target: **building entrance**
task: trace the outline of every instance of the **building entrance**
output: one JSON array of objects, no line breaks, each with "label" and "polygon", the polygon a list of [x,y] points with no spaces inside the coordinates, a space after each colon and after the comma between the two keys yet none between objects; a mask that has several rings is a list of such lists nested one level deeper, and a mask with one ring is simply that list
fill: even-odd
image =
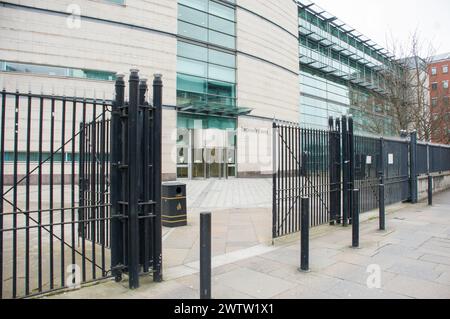
[{"label": "building entrance", "polygon": [[236,176],[236,159],[235,136],[234,130],[211,129],[178,129],[177,158],[177,178],[202,179],[215,178],[222,179]]}]

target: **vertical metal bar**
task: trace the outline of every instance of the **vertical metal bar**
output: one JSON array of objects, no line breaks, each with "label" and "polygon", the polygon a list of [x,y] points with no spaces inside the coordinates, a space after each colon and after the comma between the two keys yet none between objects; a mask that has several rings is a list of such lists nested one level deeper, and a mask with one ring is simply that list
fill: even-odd
[{"label": "vertical metal bar", "polygon": [[107,190],[106,187],[106,152],[105,154],[106,146],[106,108],[105,101],[103,101],[102,106],[102,110],[100,132],[101,135],[100,140],[100,194],[101,198],[99,202],[100,206],[100,233],[101,255],[101,262],[102,272],[101,276],[104,277],[106,273],[105,245],[105,224],[107,220],[105,218],[105,203]]},{"label": "vertical metal bar", "polygon": [[334,225],[336,220],[336,215],[335,211],[336,207],[334,189],[334,179],[335,175],[334,168],[334,157],[331,155],[334,154],[334,147],[335,147],[333,131],[334,131],[333,123],[333,119],[331,116],[328,123],[329,131],[329,140],[328,144],[329,160],[328,165],[330,192],[329,191],[330,205],[330,225]]},{"label": "vertical metal bar", "polygon": [[[32,104],[31,92],[29,92],[28,97],[27,122],[27,136],[26,159],[26,217],[25,215],[26,220],[25,227],[26,225],[25,235],[26,239],[25,248],[25,295],[30,295],[30,235],[29,230],[30,222],[29,224],[30,212],[29,214],[30,208],[30,164],[31,130],[31,102]],[[3,156],[3,152],[1,155]]]},{"label": "vertical metal bar", "polygon": [[121,199],[121,170],[120,168],[122,155],[122,138],[121,109],[124,105],[124,89],[125,87],[124,76],[120,74],[117,76],[115,86],[115,99],[112,106],[110,140],[111,164],[110,198],[111,204],[111,264],[112,274],[117,282],[121,280],[121,275],[122,271],[119,267],[119,265],[123,265],[124,261],[122,257],[124,253],[123,248],[123,234],[122,229],[123,227],[121,219],[119,217],[122,213],[119,202]]},{"label": "vertical metal bar", "polygon": [[353,203],[352,208],[353,208],[352,217],[352,247],[354,248],[358,248],[359,246],[359,225],[360,203],[360,193],[359,189],[354,189],[352,192]]},{"label": "vertical metal bar", "polygon": [[54,205],[53,201],[54,173],[54,145],[55,115],[55,99],[53,96],[51,99],[51,117],[50,140],[50,173],[49,179],[50,177],[49,196],[49,210],[50,238],[49,248],[50,250],[50,289],[52,290],[54,287],[54,246],[53,239],[54,235],[53,228],[53,213],[54,215],[53,206]]},{"label": "vertical metal bar", "polygon": [[42,275],[43,271],[42,266],[42,209],[42,155],[43,133],[44,99],[41,95],[40,99],[39,116],[39,131],[38,160],[39,164],[38,169],[38,225],[39,223],[38,230],[38,287],[38,291],[42,293]]},{"label": "vertical metal bar", "polygon": [[286,234],[287,219],[288,203],[288,198],[287,191],[288,187],[287,170],[287,165],[288,151],[286,143],[287,139],[287,125],[283,125],[283,166],[282,170],[283,176],[283,206],[284,204],[282,220],[281,231],[283,235]]},{"label": "vertical metal bar", "polygon": [[139,81],[138,70],[132,69],[129,79],[129,86],[128,133],[128,152],[129,156],[128,171],[128,183],[129,187],[128,200],[128,258],[129,286],[131,290],[139,287],[139,224],[138,217],[139,213],[138,200],[138,194],[139,190],[137,186],[139,177],[138,174],[138,149],[137,145],[138,133],[138,109]]},{"label": "vertical metal bar", "polygon": [[379,229],[381,230],[385,230],[385,202],[384,198],[385,188],[384,183],[382,178],[380,179],[379,192]]},{"label": "vertical metal bar", "polygon": [[12,286],[13,298],[16,298],[17,294],[17,192],[18,158],[18,142],[19,120],[19,92],[16,92],[15,96],[15,100],[14,139],[14,146],[13,179],[13,227],[13,248],[12,252],[13,256],[13,279]]},{"label": "vertical metal bar", "polygon": [[90,214],[90,226],[91,252],[91,264],[92,278],[96,280],[96,218],[98,206],[97,208],[96,203],[96,177],[97,173],[96,170],[97,156],[96,152],[97,140],[96,128],[97,130],[96,115],[96,109],[97,105],[94,99],[92,111],[92,123],[88,126],[90,126],[90,135],[89,135],[91,139],[90,144],[90,176],[90,200],[89,204],[91,205]]},{"label": "vertical metal bar", "polygon": [[380,183],[379,186],[379,229],[381,230],[385,230],[385,196],[384,173],[384,139],[380,137],[379,146],[379,154],[380,152],[379,159],[378,167]]},{"label": "vertical metal bar", "polygon": [[301,226],[301,203],[300,184],[301,180],[300,171],[301,159],[299,135],[300,129],[297,125],[295,131],[295,138],[294,142],[296,163],[295,161],[294,165],[295,187],[296,210],[295,227],[295,232],[300,232]]},{"label": "vertical metal bar", "polygon": [[[86,99],[83,99],[83,106],[82,121],[80,125],[80,143],[83,155],[80,159],[80,166],[81,170],[80,179],[80,201],[82,206],[87,206],[87,200],[85,192],[87,167],[89,158],[87,157],[89,145],[86,140],[87,131],[86,120]],[[87,223],[85,222],[88,208],[82,208],[81,211],[82,215],[78,217],[82,219],[81,226],[81,230],[82,268],[82,280],[86,282],[86,227]]]},{"label": "vertical metal bar", "polygon": [[280,228],[280,217],[282,210],[282,191],[281,193],[282,183],[281,169],[282,161],[282,143],[281,139],[282,129],[279,125],[276,130],[277,136],[277,144],[278,154],[277,159],[278,157],[277,166],[277,219],[276,228],[277,238],[280,234],[279,232]]},{"label": "vertical metal bar", "polygon": [[[349,162],[350,160],[349,169],[349,191],[351,194],[351,196],[353,196],[351,192],[352,192],[355,187],[355,158],[354,137],[354,127],[353,118],[349,117],[348,121],[349,141]],[[351,215],[350,217],[352,221],[353,215],[353,211],[354,211],[353,207],[354,201],[350,199],[350,208]]]},{"label": "vertical metal bar", "polygon": [[341,205],[342,194],[341,189],[342,191],[342,163],[341,158],[342,154],[341,149],[341,127],[339,118],[336,118],[336,147],[335,151],[336,173],[336,180],[337,184],[336,189],[337,213],[337,221],[340,225],[342,218],[342,203]]},{"label": "vertical metal bar", "polygon": [[418,193],[417,170],[416,166],[417,152],[417,132],[415,131],[410,133],[410,174],[411,202],[413,203],[417,203],[418,201]]},{"label": "vertical metal bar", "polygon": [[433,205],[433,198],[432,200],[433,194],[433,176],[429,175],[428,176],[428,205],[431,206]]},{"label": "vertical metal bar", "polygon": [[345,228],[348,223],[349,207],[348,178],[349,165],[348,152],[348,141],[347,122],[347,118],[344,116],[342,116],[342,159],[343,181],[342,185],[343,205],[343,212],[342,223]]},{"label": "vertical metal bar", "polygon": [[[150,123],[148,104],[146,104],[146,93],[148,88],[146,79],[141,79],[139,86],[139,104],[142,114],[142,149],[140,161],[142,161],[142,168],[143,172],[141,173],[143,184],[142,186],[143,194],[142,202],[147,203],[151,200],[150,188],[149,186],[151,182],[150,177],[150,142],[149,144],[150,134],[149,121]],[[149,272],[150,264],[150,249],[151,239],[149,215],[149,206],[146,204],[142,207],[145,218],[142,221],[143,229],[140,230],[143,231],[141,238],[143,238],[143,255],[142,253],[143,261],[143,269],[144,273]]]},{"label": "vertical metal bar", "polygon": [[6,100],[6,91],[3,89],[1,93],[1,127],[0,153],[1,154],[0,159],[0,191],[2,195],[0,202],[0,299],[4,298],[3,297],[3,260],[3,232],[4,216],[3,218],[4,210],[3,202],[4,186],[4,161],[5,139],[5,134]]},{"label": "vertical metal bar", "polygon": [[65,203],[65,145],[66,113],[66,99],[62,100],[61,137],[61,169],[60,186],[61,214],[60,218],[61,226],[60,230],[61,234],[60,247],[60,256],[61,278],[61,287],[65,287],[65,223],[65,209],[64,211]]},{"label": "vertical metal bar", "polygon": [[309,219],[310,215],[309,210],[309,198],[303,196],[301,199],[301,260],[300,265],[301,263],[300,270],[303,271],[309,271],[309,233],[310,223]]},{"label": "vertical metal bar", "polygon": [[162,282],[162,236],[161,213],[161,198],[162,160],[162,147],[161,143],[162,133],[162,91],[163,85],[162,80],[162,76],[157,73],[154,77],[153,85],[154,123],[154,132],[153,149],[154,159],[153,163],[154,167],[154,185],[155,205],[154,234],[153,240],[154,244],[154,259],[153,257],[154,265],[154,281],[158,282]]},{"label": "vertical metal bar", "polygon": [[207,212],[200,213],[200,299],[211,299],[211,213]]},{"label": "vertical metal bar", "polygon": [[72,104],[72,129],[71,152],[71,208],[72,206],[71,213],[71,262],[73,265],[76,264],[75,243],[75,208],[74,210],[75,204],[75,159],[76,153],[75,149],[76,133],[76,108],[77,104],[76,99],[73,99]]},{"label": "vertical metal bar", "polygon": [[287,166],[288,174],[289,187],[288,196],[289,197],[288,204],[289,209],[288,211],[287,222],[288,226],[287,229],[288,233],[292,233],[292,218],[294,209],[293,206],[293,198],[292,189],[293,185],[292,174],[292,166],[293,156],[292,151],[293,153],[292,144],[292,126],[289,126],[288,129],[287,144],[288,142],[289,155],[287,159],[288,161],[288,168]]},{"label": "vertical metal bar", "polygon": [[[277,136],[277,126],[274,120],[272,124],[272,165],[273,169],[272,176],[272,239],[275,239],[277,236],[276,232],[277,210],[277,159],[277,147],[276,143],[277,139],[276,134]],[[273,240],[271,244],[274,244]]]}]

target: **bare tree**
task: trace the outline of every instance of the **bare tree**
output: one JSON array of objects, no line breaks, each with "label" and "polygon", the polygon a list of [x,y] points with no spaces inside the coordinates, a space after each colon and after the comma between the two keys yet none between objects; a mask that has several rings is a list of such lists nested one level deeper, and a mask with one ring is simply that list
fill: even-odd
[{"label": "bare tree", "polygon": [[429,141],[443,123],[438,123],[445,119],[445,117],[436,117],[430,104],[428,66],[431,62],[435,51],[432,45],[427,43],[421,38],[417,29],[409,38],[406,48],[401,45],[399,41],[392,39],[388,45],[388,50],[395,55],[396,59],[393,66],[383,74],[386,84],[389,106],[386,113],[393,119],[393,124],[394,128],[399,134],[401,130],[416,130],[420,140]]}]

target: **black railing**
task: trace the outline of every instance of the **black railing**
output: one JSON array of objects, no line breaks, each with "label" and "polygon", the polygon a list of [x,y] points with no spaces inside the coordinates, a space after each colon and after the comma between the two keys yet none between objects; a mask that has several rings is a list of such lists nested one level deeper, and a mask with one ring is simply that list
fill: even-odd
[{"label": "black railing", "polygon": [[[107,140],[106,127],[112,105],[111,101],[97,100],[2,91],[1,94],[0,189],[2,196],[0,203],[0,298],[14,298],[28,296],[78,284],[78,270],[80,270],[80,282],[85,282],[109,276],[109,251],[104,248],[108,245],[105,233],[85,235],[92,229],[86,225],[106,225],[109,221],[108,177],[109,171],[109,164],[105,159]],[[95,179],[94,186],[85,193],[79,179],[81,170],[89,161],[102,170],[89,173],[90,178]],[[92,126],[103,128],[98,132],[99,146],[93,147],[83,140],[87,135]],[[89,201],[80,201],[79,193],[89,197]],[[12,158],[5,158],[8,152],[13,154]],[[97,157],[101,157],[101,163],[95,162]],[[90,241],[89,247],[85,242],[91,239],[97,239]]]},{"label": "black railing", "polygon": [[[273,239],[299,231],[300,197],[304,196],[310,199],[311,227],[327,223],[349,225],[352,221],[352,213],[354,209],[354,190],[358,189],[358,208],[360,212],[367,212],[378,208],[381,202],[387,205],[405,201],[418,202],[418,175],[425,173],[429,174],[450,170],[450,147],[440,145],[417,143],[415,131],[407,138],[389,138],[362,136],[353,134],[353,120],[344,116],[340,119],[329,119],[329,130],[306,129],[293,125],[273,123]],[[380,199],[380,184],[382,186],[384,197]]]},{"label": "black railing", "polygon": [[1,91],[0,186],[2,197],[0,204],[0,298],[26,297],[66,288],[75,288],[84,283],[113,276],[119,281],[123,272],[128,273],[131,288],[139,286],[139,276],[142,272],[152,274],[155,281],[162,281],[161,223],[160,205],[161,191],[161,127],[162,85],[161,76],[156,76],[153,85],[153,105],[147,102],[146,96],[148,89],[145,81],[140,81],[137,72],[133,70],[130,77],[130,102],[124,100],[125,83],[122,76],[116,81],[116,101],[96,100]]}]

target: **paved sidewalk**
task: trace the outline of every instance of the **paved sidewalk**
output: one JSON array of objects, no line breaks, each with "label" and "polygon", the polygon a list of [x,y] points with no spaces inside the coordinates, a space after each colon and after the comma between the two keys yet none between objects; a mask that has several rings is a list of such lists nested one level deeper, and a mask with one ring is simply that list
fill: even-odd
[{"label": "paved sidewalk", "polygon": [[[434,196],[435,206],[430,208],[423,203],[416,205],[407,205],[402,209],[387,216],[387,231],[381,232],[377,230],[379,220],[372,218],[361,224],[361,249],[351,249],[351,228],[324,226],[311,229],[310,258],[311,273],[300,273],[297,269],[299,262],[299,246],[298,239],[290,238],[273,246],[261,244],[215,256],[213,260],[212,294],[214,298],[329,298],[333,299],[344,298],[450,298],[450,191]],[[50,298],[175,298],[180,299],[199,298],[198,262],[193,262],[166,269],[164,283],[155,284],[148,278],[142,277],[140,289],[132,291],[128,290],[126,280],[119,284],[109,281],[63,294],[53,296]],[[374,264],[381,268],[381,288],[368,289],[366,282],[368,277],[367,267]]]},{"label": "paved sidewalk", "polygon": [[263,244],[271,243],[271,232],[272,214],[271,210],[272,200],[272,179],[236,179],[220,180],[212,179],[210,180],[196,180],[186,181],[187,187],[188,226],[172,229],[163,227],[163,251],[164,265],[165,269],[191,263],[199,259],[199,213],[203,211],[209,211],[213,213],[212,221],[214,245],[212,255],[218,256]]}]

